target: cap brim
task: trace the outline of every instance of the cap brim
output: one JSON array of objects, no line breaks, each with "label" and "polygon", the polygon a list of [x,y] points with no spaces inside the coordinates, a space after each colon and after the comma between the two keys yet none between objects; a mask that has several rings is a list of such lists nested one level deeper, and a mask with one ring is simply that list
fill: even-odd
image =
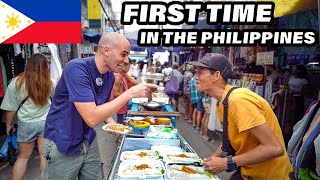
[{"label": "cap brim", "polygon": [[188,64],[199,67],[202,67],[211,68],[207,65],[206,65],[199,61],[190,61],[192,62],[187,62]]}]

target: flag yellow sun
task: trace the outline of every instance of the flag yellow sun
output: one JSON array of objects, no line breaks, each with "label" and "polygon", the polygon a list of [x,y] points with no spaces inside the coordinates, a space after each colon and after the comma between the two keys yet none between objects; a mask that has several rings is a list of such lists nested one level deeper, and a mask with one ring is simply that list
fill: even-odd
[{"label": "flag yellow sun", "polygon": [[5,21],[8,25],[7,24],[7,28],[11,28],[12,32],[15,28],[19,28],[18,24],[22,22],[19,20],[19,15],[17,15],[15,16],[13,12],[10,17],[8,14],[7,17],[9,19]]}]

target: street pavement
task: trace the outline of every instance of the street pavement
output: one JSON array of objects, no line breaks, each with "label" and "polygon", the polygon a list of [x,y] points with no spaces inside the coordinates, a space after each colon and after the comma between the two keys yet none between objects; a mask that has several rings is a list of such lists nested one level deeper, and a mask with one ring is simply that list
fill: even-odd
[{"label": "street pavement", "polygon": [[[215,152],[216,148],[220,145],[221,142],[218,136],[215,136],[215,142],[211,142],[205,141],[201,138],[200,134],[195,131],[191,124],[187,123],[184,119],[184,104],[185,103],[181,102],[179,108],[180,113],[181,111],[181,116],[180,120],[177,120],[177,128],[179,132],[197,153],[201,158],[210,157],[213,152]],[[116,137],[115,137],[104,131],[100,128],[105,124],[103,122],[95,128],[97,134],[101,157],[101,161],[103,164],[103,172],[106,179],[112,166],[112,162],[116,154],[117,148]],[[39,156],[35,151],[33,155],[29,161],[27,171],[24,180],[40,180],[39,160]],[[0,167],[0,180],[10,180],[11,178],[12,167],[9,165]],[[230,173],[223,172],[217,175],[220,179],[224,180],[229,179]]]}]

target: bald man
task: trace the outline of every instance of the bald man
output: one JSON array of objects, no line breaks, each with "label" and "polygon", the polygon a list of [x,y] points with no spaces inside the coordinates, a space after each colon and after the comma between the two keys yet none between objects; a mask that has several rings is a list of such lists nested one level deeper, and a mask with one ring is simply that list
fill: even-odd
[{"label": "bald man", "polygon": [[130,50],[130,43],[122,36],[117,33],[109,33],[102,37],[98,44],[99,48],[95,56],[84,59],[76,59],[71,61],[67,64],[57,85],[46,121],[44,137],[46,138],[44,148],[44,155],[47,160],[47,165],[46,170],[42,173],[43,179],[102,179],[100,155],[94,127],[104,121],[111,123],[116,123],[110,116],[114,114],[133,97],[146,97],[150,87],[156,87],[155,85],[145,84],[136,85],[108,103],[115,79],[114,72],[119,73],[125,61],[128,61],[128,57]]}]

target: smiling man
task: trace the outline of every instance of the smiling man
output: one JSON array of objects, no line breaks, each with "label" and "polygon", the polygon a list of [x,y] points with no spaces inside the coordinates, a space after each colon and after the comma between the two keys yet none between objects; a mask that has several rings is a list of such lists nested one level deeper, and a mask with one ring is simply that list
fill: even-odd
[{"label": "smiling man", "polygon": [[113,100],[108,103],[114,82],[114,72],[120,72],[125,61],[128,61],[128,57],[130,50],[130,44],[124,37],[117,33],[108,33],[102,37],[99,43],[99,49],[94,57],[90,57],[85,59],[76,59],[71,61],[67,64],[57,85],[46,121],[44,137],[46,138],[44,148],[44,155],[47,160],[46,170],[43,174],[43,179],[102,179],[100,154],[96,137],[96,133],[93,127],[99,124],[103,121],[110,123],[116,123],[110,116],[115,113],[133,97],[146,97],[150,87],[156,88],[156,85],[148,84],[140,84],[133,87],[123,93]]},{"label": "smiling man", "polygon": [[[224,157],[222,155],[221,145],[212,156],[204,160],[205,169],[214,173],[219,173],[223,171],[236,171],[229,179],[289,179],[289,173],[293,171],[286,151],[282,134],[278,121],[269,104],[263,98],[246,88],[238,88],[231,93],[228,99],[228,135],[231,147],[235,150],[235,154]],[[196,82],[198,91],[203,92],[217,99],[219,103],[217,109],[220,122],[223,123],[223,107],[222,103],[228,92],[233,87],[227,84],[227,79],[232,77],[232,66],[226,57],[220,54],[212,53],[208,53],[198,61],[189,63],[197,67]]]}]

